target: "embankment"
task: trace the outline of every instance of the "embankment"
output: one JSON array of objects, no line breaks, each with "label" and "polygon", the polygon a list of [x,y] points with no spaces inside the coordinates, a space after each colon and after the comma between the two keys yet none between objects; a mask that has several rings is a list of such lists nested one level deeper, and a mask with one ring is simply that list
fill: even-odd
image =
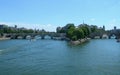
[{"label": "embankment", "polygon": [[0,40],[9,40],[11,38],[1,37],[0,36]]},{"label": "embankment", "polygon": [[78,45],[86,42],[90,40],[90,38],[83,38],[85,39],[81,39],[74,41],[70,41],[70,44],[74,45]]}]

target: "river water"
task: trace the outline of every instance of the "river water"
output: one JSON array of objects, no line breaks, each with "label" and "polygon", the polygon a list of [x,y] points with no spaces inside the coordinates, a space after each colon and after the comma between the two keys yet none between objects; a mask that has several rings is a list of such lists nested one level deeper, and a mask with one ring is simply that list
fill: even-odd
[{"label": "river water", "polygon": [[69,45],[66,41],[46,40],[38,40],[34,41],[24,40],[10,40],[0,41],[0,75],[120,75],[120,43],[117,43],[115,39],[99,39],[95,40],[91,40],[88,42],[78,46],[73,46]]}]

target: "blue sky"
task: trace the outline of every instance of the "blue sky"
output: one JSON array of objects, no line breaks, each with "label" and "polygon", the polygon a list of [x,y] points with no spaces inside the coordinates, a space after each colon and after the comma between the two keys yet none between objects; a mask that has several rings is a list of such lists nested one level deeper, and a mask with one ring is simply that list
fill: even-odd
[{"label": "blue sky", "polygon": [[115,26],[117,26],[117,28],[120,28],[120,1],[118,0],[0,0],[0,24],[7,24],[11,26],[14,26],[14,24],[17,24],[19,28],[20,27],[35,28],[44,29],[48,31],[55,31],[56,27],[59,26],[64,26],[68,23],[73,23],[76,25],[78,25],[84,22],[91,25],[91,24],[101,26],[105,25],[106,27],[106,29],[111,29]]}]

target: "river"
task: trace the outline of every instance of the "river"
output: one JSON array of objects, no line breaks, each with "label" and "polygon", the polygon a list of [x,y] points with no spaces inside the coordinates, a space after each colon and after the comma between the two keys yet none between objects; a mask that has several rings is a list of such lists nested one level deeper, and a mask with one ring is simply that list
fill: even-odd
[{"label": "river", "polygon": [[98,39],[94,40],[91,40],[88,42],[78,46],[73,46],[69,45],[66,41],[46,40],[38,40],[34,41],[24,40],[8,40],[0,41],[0,75],[120,75],[120,43],[117,43],[115,39]]}]

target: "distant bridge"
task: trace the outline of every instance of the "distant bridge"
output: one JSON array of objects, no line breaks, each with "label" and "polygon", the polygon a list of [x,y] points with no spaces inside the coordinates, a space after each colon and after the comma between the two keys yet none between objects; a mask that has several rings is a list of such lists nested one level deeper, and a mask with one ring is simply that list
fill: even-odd
[{"label": "distant bridge", "polygon": [[97,33],[93,33],[89,36],[94,39],[95,38],[102,38],[100,39],[105,38],[112,39],[110,38],[115,37],[115,39],[120,39],[120,29],[115,29],[117,30],[113,30],[102,32],[99,33],[95,32]]},{"label": "distant bridge", "polygon": [[113,36],[115,36],[116,39],[120,39],[120,29],[115,29],[117,30],[110,30],[109,34],[108,32],[109,39]]},{"label": "distant bridge", "polygon": [[28,35],[30,38],[35,38],[37,36],[41,37],[41,39],[45,39],[46,36],[48,36],[52,39],[55,37],[65,37],[65,35],[63,34],[52,32],[46,32],[48,33],[44,32],[46,33],[16,33],[4,34],[5,37],[8,37],[12,39],[27,39]]}]

